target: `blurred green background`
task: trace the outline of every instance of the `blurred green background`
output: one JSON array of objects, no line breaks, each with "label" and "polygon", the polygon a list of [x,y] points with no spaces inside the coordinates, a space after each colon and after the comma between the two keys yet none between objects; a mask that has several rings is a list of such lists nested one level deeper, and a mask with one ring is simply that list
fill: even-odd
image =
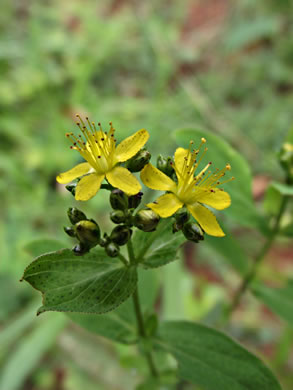
[{"label": "blurred green background", "polygon": [[[240,0],[236,2],[225,0],[165,0],[142,2],[131,0],[94,1],[90,0],[46,0],[2,0],[0,18],[0,194],[1,198],[0,247],[0,365],[8,387],[0,390],[32,389],[53,390],[102,389],[133,389],[146,369],[133,347],[116,346],[68,322],[62,314],[48,313],[36,319],[34,313],[40,302],[40,297],[29,285],[18,283],[23,271],[33,257],[25,247],[31,240],[44,237],[61,240],[71,247],[72,241],[63,234],[67,207],[77,205],[71,195],[55,182],[55,175],[70,168],[81,159],[78,153],[70,151],[65,132],[75,130],[74,117],[77,112],[105,125],[111,120],[117,130],[117,137],[122,139],[144,126],[151,134],[148,146],[154,157],[159,153],[172,154],[176,146],[173,134],[175,130],[187,127],[211,131],[225,139],[248,160],[254,175],[254,193],[256,202],[261,199],[270,178],[283,179],[276,154],[293,122],[293,37],[292,4],[291,0]],[[172,264],[158,271],[165,285],[160,311],[163,318],[201,320],[211,311],[218,296],[229,299],[229,292],[238,282],[237,275],[205,246],[195,258]],[[293,385],[292,362],[288,358],[293,332],[251,298],[245,307],[245,312],[235,317],[231,333],[258,354],[269,361],[287,390]],[[107,196],[101,193],[81,208],[107,228]],[[226,221],[252,254],[259,241],[253,232]],[[293,273],[287,262],[291,247],[286,240],[275,247],[278,265],[287,272]],[[267,266],[264,272],[273,273],[276,262]]]}]

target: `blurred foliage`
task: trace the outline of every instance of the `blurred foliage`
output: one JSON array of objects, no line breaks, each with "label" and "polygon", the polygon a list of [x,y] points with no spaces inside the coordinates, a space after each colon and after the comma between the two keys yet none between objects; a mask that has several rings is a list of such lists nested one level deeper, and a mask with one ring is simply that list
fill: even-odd
[{"label": "blurred foliage", "polygon": [[[147,370],[135,351],[123,346],[114,347],[100,338],[91,336],[71,325],[59,334],[58,342],[52,347],[56,336],[53,329],[62,328],[55,313],[48,315],[53,324],[50,342],[40,345],[39,336],[45,323],[31,316],[36,294],[27,286],[18,283],[23,269],[32,258],[23,249],[28,241],[44,237],[63,240],[69,247],[73,244],[63,233],[67,207],[77,205],[72,196],[55,183],[56,174],[69,168],[79,161],[78,153],[70,152],[64,132],[73,130],[75,113],[86,114],[106,127],[111,119],[122,138],[144,126],[151,134],[149,148],[154,155],[172,153],[176,144],[171,136],[175,130],[190,127],[213,132],[232,144],[250,164],[253,176],[260,174],[275,180],[283,177],[275,156],[292,124],[293,83],[292,2],[288,0],[197,1],[181,0],[137,2],[128,0],[111,0],[100,2],[89,0],[60,1],[54,0],[2,0],[0,19],[0,195],[1,200],[0,219],[0,329],[6,340],[0,351],[0,367],[6,367],[2,381],[13,380],[11,389],[133,389]],[[174,262],[160,271],[166,287],[159,299],[162,308],[161,315],[167,319],[195,319],[209,322],[216,315],[217,307],[228,296],[224,286],[234,287],[238,278],[223,259],[230,255],[225,242],[217,251],[211,244],[200,248],[196,263],[185,254],[185,263]],[[292,388],[293,381],[290,358],[291,333],[276,346],[283,329],[276,320],[250,302],[245,317],[235,323],[230,332],[274,362],[285,389]],[[261,238],[247,230],[241,230],[236,222],[226,221],[228,228],[240,237],[248,254],[252,253]],[[100,221],[108,211],[106,197],[98,196],[82,206],[84,211]],[[12,367],[25,359],[27,348],[35,353],[15,378],[8,375]],[[279,275],[274,268],[277,264],[268,264],[262,273],[278,282]],[[261,329],[261,315],[267,315],[267,329]],[[281,268],[293,273],[282,258]],[[117,356],[124,369],[116,363]]]}]

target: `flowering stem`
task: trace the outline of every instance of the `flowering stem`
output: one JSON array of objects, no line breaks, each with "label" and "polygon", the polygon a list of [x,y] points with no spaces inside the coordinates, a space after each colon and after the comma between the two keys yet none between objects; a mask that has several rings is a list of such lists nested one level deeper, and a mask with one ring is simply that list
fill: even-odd
[{"label": "flowering stem", "polygon": [[[139,336],[143,339],[147,340],[147,334],[145,328],[141,307],[139,299],[138,290],[136,289],[132,296],[137,323],[137,327]],[[159,375],[154,362],[151,352],[145,350],[144,352],[149,368],[150,372],[153,377],[158,377]],[[135,258],[132,244],[131,239],[130,239],[127,244],[128,253],[129,257],[130,264],[136,264],[137,262],[136,258]]]},{"label": "flowering stem", "polygon": [[274,224],[268,236],[268,237],[255,259],[253,265],[251,269],[241,283],[235,294],[233,299],[231,303],[227,308],[225,312],[225,318],[227,321],[234,311],[238,306],[240,302],[243,295],[246,291],[256,276],[259,267],[266,255],[270,249],[275,239],[278,234],[280,227],[280,222],[283,215],[285,211],[289,198],[288,196],[283,196],[278,214],[276,217]]}]

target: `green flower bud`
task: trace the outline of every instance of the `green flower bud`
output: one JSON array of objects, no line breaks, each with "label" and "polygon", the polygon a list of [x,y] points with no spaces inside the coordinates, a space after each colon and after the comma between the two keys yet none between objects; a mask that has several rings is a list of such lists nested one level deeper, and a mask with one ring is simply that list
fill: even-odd
[{"label": "green flower bud", "polygon": [[114,228],[110,236],[111,241],[120,246],[125,245],[129,240],[132,234],[132,230],[128,227],[125,225],[119,225]]},{"label": "green flower bud", "polygon": [[178,225],[183,227],[184,224],[189,220],[190,216],[190,215],[188,211],[185,207],[183,207],[177,211],[174,216],[176,221]]},{"label": "green flower bud", "polygon": [[72,184],[68,184],[64,187],[74,196],[75,196],[76,187],[77,183],[70,183]]},{"label": "green flower bud", "polygon": [[143,194],[142,192],[138,192],[137,194],[130,196],[129,195],[128,202],[128,208],[131,209],[136,209],[139,205],[141,202],[141,201]]},{"label": "green flower bud", "polygon": [[158,224],[160,219],[159,215],[154,212],[153,210],[149,209],[143,209],[139,211],[138,211],[134,218],[134,225],[139,229],[146,232],[151,232],[155,230]]},{"label": "green flower bud", "polygon": [[71,237],[76,237],[75,229],[72,227],[64,227],[64,229],[65,233],[69,235]]},{"label": "green flower bud", "polygon": [[113,209],[116,210],[126,210],[128,207],[128,198],[126,194],[122,191],[118,189],[115,189],[111,192],[110,197],[110,203]]},{"label": "green flower bud", "polygon": [[100,241],[100,230],[99,226],[93,221],[83,220],[78,222],[75,226],[76,234],[81,243],[85,244],[91,248],[97,245]]},{"label": "green flower bud", "polygon": [[73,208],[69,208],[67,212],[68,217],[71,223],[74,225],[80,221],[83,220],[87,220],[87,218],[85,214],[80,210],[74,207]]},{"label": "green flower bud", "polygon": [[184,235],[185,236],[187,240],[197,243],[201,240],[204,240],[204,233],[198,224],[195,223],[190,221],[190,222],[185,223],[182,230]]},{"label": "green flower bud", "polygon": [[173,161],[171,157],[170,156],[166,158],[161,155],[159,155],[157,159],[157,168],[168,176],[171,177],[174,171],[174,169],[172,165]]},{"label": "green flower bud", "polygon": [[115,210],[110,213],[110,219],[111,219],[113,223],[119,224],[125,222],[126,218],[126,217],[125,213],[121,210]]},{"label": "green flower bud", "polygon": [[146,164],[150,161],[151,155],[149,151],[144,148],[143,148],[134,156],[129,160],[128,160],[126,164],[126,168],[131,172],[137,172],[141,171]]},{"label": "green flower bud", "polygon": [[79,243],[78,244],[74,246],[73,251],[75,255],[80,256],[81,256],[89,252],[90,248],[90,247],[85,244],[81,242]]},{"label": "green flower bud", "polygon": [[117,257],[119,254],[119,250],[120,252],[119,246],[112,242],[111,242],[106,246],[105,250],[108,256],[113,257]]}]

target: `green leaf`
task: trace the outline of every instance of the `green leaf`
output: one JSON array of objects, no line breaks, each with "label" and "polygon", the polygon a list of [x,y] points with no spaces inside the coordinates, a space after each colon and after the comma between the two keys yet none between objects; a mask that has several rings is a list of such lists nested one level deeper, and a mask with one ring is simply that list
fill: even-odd
[{"label": "green leaf", "polygon": [[260,360],[234,341],[222,333],[210,328],[197,324],[184,321],[173,321],[163,323],[160,329],[158,337],[155,341],[157,345],[174,356],[178,362],[179,368],[179,377],[200,386],[207,390],[281,390],[280,386],[272,373]]},{"label": "green leaf", "polygon": [[38,314],[48,311],[65,311],[89,313],[104,313],[113,309],[121,304],[132,294],[136,287],[137,281],[137,273],[135,267],[126,267],[116,258],[108,258],[104,250],[99,248],[91,251],[90,253],[83,256],[76,256],[70,249],[65,249],[40,256],[26,268],[23,278],[35,288],[43,293],[43,306],[38,310]]},{"label": "green leaf", "polygon": [[242,275],[246,275],[250,264],[250,260],[243,249],[239,243],[227,229],[222,225],[222,227],[227,236],[219,238],[206,235],[205,238],[205,243],[209,245],[213,249],[217,255],[221,255],[228,264],[230,265],[238,272]]},{"label": "green leaf", "polygon": [[205,162],[212,161],[214,167],[220,169],[224,168],[227,163],[230,163],[232,168],[232,174],[237,180],[230,182],[223,186],[231,196],[232,200],[231,206],[225,210],[225,214],[229,215],[239,222],[242,225],[252,227],[256,227],[264,229],[265,224],[254,205],[252,197],[252,177],[249,165],[243,157],[225,141],[218,136],[210,132],[196,129],[187,128],[185,129],[178,130],[174,133],[176,142],[181,146],[188,147],[190,140],[195,141],[195,146],[200,143],[202,137],[206,138],[208,151],[207,150]]},{"label": "green leaf", "polygon": [[66,247],[66,244],[63,243],[57,240],[51,239],[39,239],[28,242],[23,248],[28,254],[34,257],[40,256],[42,254],[55,251],[62,249]]},{"label": "green leaf", "polygon": [[6,357],[6,363],[2,369],[0,383],[0,388],[4,390],[16,390],[20,388],[24,381],[37,365],[41,358],[54,343],[58,335],[66,324],[66,318],[61,315],[57,315],[48,317],[30,333],[24,338],[19,343],[12,353]]},{"label": "green leaf", "polygon": [[264,209],[268,215],[277,215],[280,209],[281,204],[282,200],[282,196],[280,192],[275,188],[271,186],[269,186],[266,191],[264,200],[263,205]]},{"label": "green leaf", "polygon": [[282,195],[289,196],[293,196],[293,186],[291,185],[292,186],[285,184],[276,182],[272,182],[271,184],[270,182],[270,186],[276,190]]},{"label": "green leaf", "polygon": [[[68,314],[71,320],[91,332],[121,343],[128,344],[135,343],[137,340],[137,328],[136,317],[134,313],[132,300],[130,298],[115,310],[109,313],[101,315],[88,314],[70,313]],[[137,271],[139,280],[138,287],[142,311],[145,312],[151,310],[158,293],[159,283],[156,270],[151,270],[147,272],[141,269]]]},{"label": "green leaf", "polygon": [[137,258],[142,259],[143,265],[149,268],[156,268],[165,265],[177,259],[177,250],[186,240],[181,232],[176,233],[172,233],[172,220],[161,220],[155,232],[147,233],[141,231],[137,231],[133,239],[134,251]]},{"label": "green leaf", "polygon": [[285,320],[289,322],[290,325],[293,325],[293,280],[289,280],[287,286],[280,288],[274,288],[268,287],[259,283],[254,285],[252,289],[254,295],[264,303],[275,313],[281,317]]}]

